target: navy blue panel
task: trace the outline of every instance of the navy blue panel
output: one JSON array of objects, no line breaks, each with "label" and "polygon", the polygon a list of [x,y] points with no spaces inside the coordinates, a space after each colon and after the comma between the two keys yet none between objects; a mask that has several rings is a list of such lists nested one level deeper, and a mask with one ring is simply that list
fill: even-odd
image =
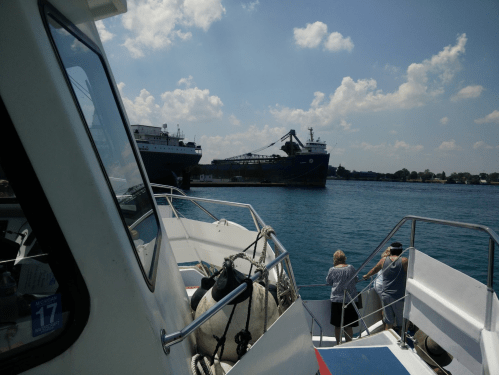
[{"label": "navy blue panel", "polygon": [[327,365],[332,375],[342,375],[346,374],[353,375],[357,374],[362,375],[368,374],[377,375],[409,375],[409,373],[405,368],[393,354],[389,348],[383,347],[377,348],[355,348],[317,349]]}]

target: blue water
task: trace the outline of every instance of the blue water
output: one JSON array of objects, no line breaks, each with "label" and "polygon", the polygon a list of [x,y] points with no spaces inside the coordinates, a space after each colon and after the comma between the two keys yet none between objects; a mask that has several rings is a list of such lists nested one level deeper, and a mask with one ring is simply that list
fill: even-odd
[{"label": "blue water", "polygon": [[[327,272],[332,265],[332,253],[341,248],[347,256],[347,262],[357,268],[405,215],[412,215],[486,225],[499,234],[499,186],[423,184],[357,181],[341,181],[329,180],[325,189],[265,187],[191,188],[188,194],[192,196],[251,204],[266,224],[273,227],[280,241],[289,252],[296,280],[299,285],[324,283]],[[486,284],[487,280],[488,236],[476,231],[417,223],[415,247],[435,258]],[[221,209],[209,204],[202,204],[218,217],[237,222],[252,230],[255,226],[247,210],[228,208]],[[306,299],[321,299],[329,297],[329,287],[301,289],[301,295]],[[206,218],[186,202],[178,202],[179,210],[191,218]],[[405,248],[409,246],[410,232],[410,222],[392,239],[402,242]],[[499,283],[499,250],[496,246],[495,273],[495,290]],[[379,259],[378,255],[366,269],[365,274]]]}]

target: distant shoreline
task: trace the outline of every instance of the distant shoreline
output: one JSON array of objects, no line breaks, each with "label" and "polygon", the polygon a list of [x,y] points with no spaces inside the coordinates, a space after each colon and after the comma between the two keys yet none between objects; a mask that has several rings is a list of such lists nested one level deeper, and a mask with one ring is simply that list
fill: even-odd
[{"label": "distant shoreline", "polygon": [[492,182],[485,184],[475,184],[455,183],[449,182],[446,180],[409,180],[385,179],[359,178],[349,178],[327,177],[327,180],[331,180],[354,181],[362,181],[385,182],[390,182],[413,183],[431,183],[438,184],[461,185],[494,185],[499,186],[499,182]]}]

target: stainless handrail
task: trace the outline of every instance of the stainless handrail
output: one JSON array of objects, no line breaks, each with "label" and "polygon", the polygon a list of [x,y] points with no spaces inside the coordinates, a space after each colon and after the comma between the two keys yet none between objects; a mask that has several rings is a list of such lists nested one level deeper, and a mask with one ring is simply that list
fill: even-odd
[{"label": "stainless handrail", "polygon": [[408,221],[412,221],[411,240],[411,247],[414,247],[416,225],[414,224],[418,221],[443,225],[464,228],[481,231],[486,233],[490,236],[489,245],[488,274],[487,288],[493,290],[494,257],[494,242],[499,245],[499,237],[493,230],[488,227],[481,225],[458,222],[408,215],[406,216],[398,223],[378,246],[356,271],[346,285],[350,284],[364,267],[377,255],[400,228],[404,224]]},{"label": "stainless handrail", "polygon": [[[255,222],[257,230],[259,230],[257,223],[262,227],[266,227],[265,223],[254,209],[251,204],[247,204],[235,202],[217,200],[197,197],[190,197],[186,195],[163,194],[159,195],[155,194],[155,197],[160,196],[169,197],[177,199],[181,199],[191,201],[194,203],[197,201],[201,202],[210,203],[220,204],[229,206],[236,207],[244,208],[249,210]],[[281,251],[287,254],[287,251],[277,238],[272,232],[270,235],[271,239],[274,243],[276,250]],[[297,293],[296,282],[292,268],[291,263],[287,259],[286,264],[288,270],[289,276],[292,282],[294,289],[295,293]],[[208,211],[203,208],[203,211]]]},{"label": "stainless handrail", "polygon": [[[410,246],[415,247],[416,223],[417,221],[467,229],[475,230],[487,233],[489,236],[488,263],[487,286],[487,296],[484,329],[490,332],[492,325],[492,305],[494,291],[493,287],[494,265],[494,260],[495,244],[499,244],[499,236],[493,230],[486,226],[482,225],[459,222],[437,219],[408,215],[403,218],[392,230],[364,262],[356,271],[346,284],[347,285],[354,281],[360,272],[385,246],[388,242],[406,222],[411,221],[411,231]],[[401,347],[405,347],[405,341],[406,337],[405,333],[406,321],[404,317],[402,324],[401,338],[400,343]]]},{"label": "stainless handrail", "polygon": [[[168,196],[177,197],[179,197],[173,194],[173,190],[177,192],[183,196],[187,197],[187,196],[184,191],[176,187],[170,186],[168,185],[164,185],[152,183],[150,185],[153,187],[166,189],[170,189],[172,191],[171,192]],[[213,219],[216,221],[219,221],[219,219],[213,215],[207,210],[196,202],[191,202],[194,204]],[[154,194],[154,198],[166,196],[168,195],[164,194]]]},{"label": "stainless handrail", "polygon": [[[364,327],[368,335],[370,335],[369,329],[368,328],[362,316],[355,303],[354,301],[352,304],[352,305],[354,308]],[[346,294],[347,294],[351,301],[352,302],[353,300],[349,292],[345,289]],[[347,306],[343,307],[346,308],[346,307]],[[362,332],[362,331],[363,330],[359,331]],[[343,303],[344,305],[344,302]]]},{"label": "stainless handrail", "polygon": [[312,318],[311,333],[311,334],[313,338],[313,333],[314,321],[319,326],[320,330],[320,338],[319,347],[323,346],[322,345],[323,337],[323,329],[319,322],[315,317],[308,307],[306,305],[304,301],[302,301],[302,303],[304,307],[311,317]]},{"label": "stainless handrail", "polygon": [[[416,223],[417,221],[468,229],[477,230],[489,234],[488,255],[487,296],[485,321],[484,328],[489,331],[491,330],[492,320],[492,307],[494,290],[493,287],[495,244],[499,244],[499,236],[493,230],[488,227],[483,225],[466,223],[408,215],[403,218],[390,232],[371,254],[356,271],[346,284],[349,285],[358,275],[363,268],[385,247],[388,242],[406,222],[411,221],[411,230],[410,247],[414,248],[415,243]],[[402,326],[401,344],[403,345],[405,341],[405,328],[406,322],[404,318]],[[298,288],[322,286],[325,284],[300,285]],[[363,320],[361,317],[356,322]],[[365,318],[373,313],[363,317]],[[375,312],[383,310],[381,309]],[[407,248],[404,252],[408,250]]]},{"label": "stainless handrail", "polygon": [[[168,334],[162,330],[161,335],[161,340],[164,351],[168,353],[170,347],[182,341],[214,315],[247,289],[247,284],[243,283],[189,324],[179,331]],[[211,217],[218,221],[214,216],[196,202],[212,203],[244,208],[248,209],[255,223],[257,230],[259,230],[259,224],[262,228],[267,225],[249,203],[247,204],[187,196],[182,190],[174,187],[163,185],[151,184],[152,186],[171,189],[172,193],[168,194],[155,194],[154,197],[162,197],[189,200],[195,204]],[[274,250],[276,257],[265,267],[268,272],[282,262],[286,264],[287,272],[291,286],[293,299],[296,299],[298,292],[294,275],[290,261],[288,252],[276,237],[274,233],[270,233],[270,238],[274,244]],[[261,271],[257,271],[250,278],[253,283],[262,277]],[[182,195],[174,195],[173,190],[178,192]]]},{"label": "stainless handrail", "polygon": [[[170,347],[182,341],[193,332],[224,307],[246,290],[247,286],[247,283],[243,283],[240,285],[211,307],[200,316],[194,320],[181,330],[170,334],[161,334],[161,340],[165,352]],[[272,261],[265,267],[269,271],[282,261],[288,259],[290,253],[286,252],[281,254]],[[261,271],[256,271],[254,275],[250,277],[253,283],[262,277]]]}]

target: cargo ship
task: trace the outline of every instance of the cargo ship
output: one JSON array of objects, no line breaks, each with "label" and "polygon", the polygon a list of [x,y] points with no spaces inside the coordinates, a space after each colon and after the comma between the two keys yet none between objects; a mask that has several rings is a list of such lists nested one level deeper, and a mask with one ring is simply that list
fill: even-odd
[{"label": "cargo ship", "polygon": [[192,167],[198,165],[202,155],[202,148],[194,142],[183,143],[185,137],[177,124],[177,133],[171,133],[167,131],[167,124],[163,124],[161,127],[142,125],[131,125],[132,132],[138,147],[150,181],[156,183],[183,187],[184,189],[189,188],[190,174]]},{"label": "cargo ship", "polygon": [[223,178],[231,178],[235,176],[239,176],[248,181],[255,181],[275,183],[284,183],[288,186],[306,186],[325,187],[330,155],[326,149],[326,142],[314,138],[313,128],[309,128],[310,138],[304,145],[296,135],[295,130],[291,130],[279,140],[285,144],[280,148],[288,155],[284,156],[274,154],[270,156],[255,154],[274,145],[277,141],[256,151],[225,159],[214,159],[211,164],[201,166],[202,172]]}]

